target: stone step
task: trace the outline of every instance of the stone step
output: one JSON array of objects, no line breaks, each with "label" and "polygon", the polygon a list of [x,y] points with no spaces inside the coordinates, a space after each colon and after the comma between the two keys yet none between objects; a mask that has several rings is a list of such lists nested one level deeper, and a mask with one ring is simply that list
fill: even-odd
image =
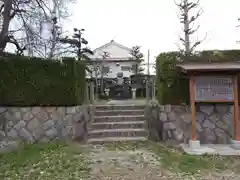
[{"label": "stone step", "polygon": [[142,137],[147,136],[147,132],[146,130],[141,128],[142,129],[105,129],[97,130],[93,130],[89,132],[89,138],[93,138],[110,137]]},{"label": "stone step", "polygon": [[107,137],[103,138],[94,138],[88,139],[88,143],[95,144],[99,144],[111,142],[118,142],[133,141],[145,141],[148,139],[145,137]]},{"label": "stone step", "polygon": [[143,121],[145,120],[145,116],[143,115],[129,115],[125,116],[95,116],[94,118],[94,122],[98,123],[103,122],[116,122],[131,121]]},{"label": "stone step", "polygon": [[94,109],[99,110],[131,110],[144,109],[145,107],[145,105],[99,105],[94,107],[96,108]]},{"label": "stone step", "polygon": [[96,129],[94,130],[101,129],[121,129],[136,128],[134,129],[144,128],[145,124],[145,122],[143,121],[124,121],[126,122],[122,121],[124,122],[104,122],[92,123],[92,129]]},{"label": "stone step", "polygon": [[113,116],[120,115],[118,116],[123,115],[144,115],[144,110],[103,110],[99,111],[101,110],[96,110],[95,112],[95,116]]}]

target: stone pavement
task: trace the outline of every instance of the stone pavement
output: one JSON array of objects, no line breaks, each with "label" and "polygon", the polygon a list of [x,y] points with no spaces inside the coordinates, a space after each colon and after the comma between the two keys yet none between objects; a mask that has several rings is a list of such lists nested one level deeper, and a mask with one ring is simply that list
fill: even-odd
[{"label": "stone pavement", "polygon": [[240,154],[240,150],[234,149],[228,144],[205,144],[200,146],[200,148],[192,149],[186,144],[181,144],[181,146],[186,153],[192,155],[202,155],[206,154],[211,155],[231,156],[236,155],[234,156],[239,156]]},{"label": "stone pavement", "polygon": [[111,100],[106,104],[111,105],[144,105],[146,104],[146,100],[144,99],[129,99],[125,100]]}]

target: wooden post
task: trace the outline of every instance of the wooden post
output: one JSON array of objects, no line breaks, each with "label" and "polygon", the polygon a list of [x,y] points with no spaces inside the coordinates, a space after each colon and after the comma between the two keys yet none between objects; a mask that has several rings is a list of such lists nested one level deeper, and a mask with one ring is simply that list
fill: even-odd
[{"label": "wooden post", "polygon": [[94,90],[93,83],[94,82],[90,81],[90,103],[93,104],[94,102]]},{"label": "wooden post", "polygon": [[191,76],[190,79],[189,84],[190,96],[191,112],[191,119],[192,123],[191,130],[191,140],[195,140],[197,139],[196,126],[196,112],[195,97],[195,81],[194,76]]},{"label": "wooden post", "polygon": [[240,141],[239,123],[239,111],[238,96],[238,78],[236,74],[234,77],[234,119],[235,133],[235,137],[237,141]]},{"label": "wooden post", "polygon": [[85,103],[88,104],[89,104],[90,100],[89,102],[90,99],[89,94],[89,84],[90,83],[86,82],[85,87]]}]

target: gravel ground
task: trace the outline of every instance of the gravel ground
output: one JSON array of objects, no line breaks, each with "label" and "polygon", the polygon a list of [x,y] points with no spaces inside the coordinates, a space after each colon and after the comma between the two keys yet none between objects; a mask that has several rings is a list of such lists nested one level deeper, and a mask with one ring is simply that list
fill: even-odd
[{"label": "gravel ground", "polygon": [[230,171],[225,171],[220,173],[204,171],[199,171],[199,173],[193,175],[185,172],[173,172],[167,168],[162,167],[161,158],[154,153],[150,151],[145,149],[127,150],[121,150],[117,149],[115,150],[111,149],[111,150],[103,146],[91,146],[91,152],[87,154],[90,160],[91,176],[90,180],[196,180],[231,180],[240,180],[240,176]]}]

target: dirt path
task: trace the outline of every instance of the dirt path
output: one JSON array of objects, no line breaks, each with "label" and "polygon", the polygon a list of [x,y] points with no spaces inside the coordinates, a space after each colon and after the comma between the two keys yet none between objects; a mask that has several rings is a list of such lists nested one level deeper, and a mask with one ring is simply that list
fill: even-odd
[{"label": "dirt path", "polygon": [[[164,156],[160,156],[154,153],[152,150],[144,148],[128,149],[118,150],[120,149],[112,149],[107,146],[88,146],[88,150],[87,157],[90,160],[91,176],[90,180],[240,180],[240,176],[232,172],[231,169],[222,171],[215,171],[203,169],[199,169],[199,173],[192,174],[188,173],[188,169],[184,172],[178,171],[174,171],[171,167],[178,166],[176,167],[182,166],[177,161],[173,154],[169,154]],[[166,162],[166,158],[173,163],[167,168],[163,166],[164,162]],[[195,168],[194,164],[199,163],[197,160],[193,165],[189,164],[189,168]],[[183,165],[188,162],[187,162],[182,161]],[[204,161],[204,162],[208,164],[208,161]],[[201,165],[204,167],[205,165]]]},{"label": "dirt path", "polygon": [[88,155],[91,160],[91,164],[90,166],[92,170],[91,179],[94,180],[149,180],[168,179],[164,177],[163,172],[159,171],[160,161],[158,161],[156,156],[152,153],[144,150],[137,150],[115,151],[109,150],[102,146],[94,146],[91,153]]}]

